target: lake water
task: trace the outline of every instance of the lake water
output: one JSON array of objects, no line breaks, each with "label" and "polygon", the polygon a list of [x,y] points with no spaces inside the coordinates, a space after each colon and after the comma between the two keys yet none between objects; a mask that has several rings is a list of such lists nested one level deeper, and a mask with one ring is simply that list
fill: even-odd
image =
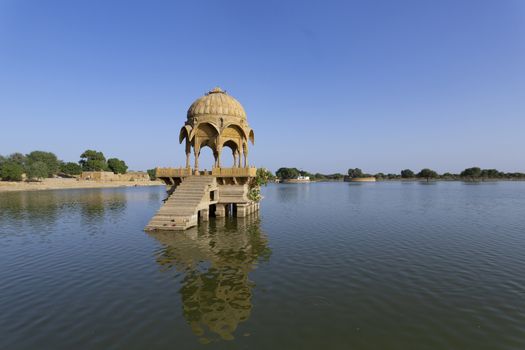
[{"label": "lake water", "polygon": [[409,183],[392,182],[363,184],[329,183],[274,185],[266,186],[260,214],[246,219],[218,219],[186,232],[147,233],[142,230],[166,196],[164,187],[0,193],[0,349],[342,349],[525,349],[525,182],[470,183]]}]

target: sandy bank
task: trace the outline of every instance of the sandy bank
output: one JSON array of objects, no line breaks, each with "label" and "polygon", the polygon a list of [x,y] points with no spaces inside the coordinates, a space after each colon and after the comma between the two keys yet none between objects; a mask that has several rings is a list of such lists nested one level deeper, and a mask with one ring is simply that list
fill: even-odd
[{"label": "sandy bank", "polygon": [[46,179],[41,182],[6,182],[0,181],[0,192],[23,191],[45,190],[68,189],[99,188],[129,187],[148,186],[160,186],[164,184],[159,181],[95,181],[71,179]]}]

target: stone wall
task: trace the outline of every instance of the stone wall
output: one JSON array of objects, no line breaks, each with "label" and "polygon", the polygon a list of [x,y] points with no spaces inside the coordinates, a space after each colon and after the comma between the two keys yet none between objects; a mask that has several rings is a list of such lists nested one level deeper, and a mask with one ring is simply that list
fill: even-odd
[{"label": "stone wall", "polygon": [[150,181],[149,175],[144,172],[129,172],[125,174],[114,174],[113,172],[97,171],[89,171],[87,172],[83,172],[80,176],[80,180],[103,181]]}]

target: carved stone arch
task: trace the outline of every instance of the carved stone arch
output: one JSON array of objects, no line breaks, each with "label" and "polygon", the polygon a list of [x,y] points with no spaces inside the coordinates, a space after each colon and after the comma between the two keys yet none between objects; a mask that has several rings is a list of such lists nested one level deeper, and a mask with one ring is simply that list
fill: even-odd
[{"label": "carved stone arch", "polygon": [[252,128],[249,132],[249,139],[251,142],[253,146],[254,144],[254,132]]},{"label": "carved stone arch", "polygon": [[194,135],[201,137],[212,137],[216,136],[220,134],[220,132],[217,126],[212,123],[208,122],[202,122],[204,123],[199,123],[193,130],[193,135],[196,136]]},{"label": "carved stone arch", "polygon": [[227,147],[231,149],[233,153],[239,149],[239,144],[233,140],[232,139],[228,139],[222,143],[222,148]]},{"label": "carved stone arch", "polygon": [[226,139],[228,140],[223,141],[221,147],[221,148],[224,152],[224,148],[226,147],[230,149],[232,154],[233,160],[233,167],[237,167],[237,162],[239,151],[240,146],[236,141],[231,139]]},{"label": "carved stone arch", "polygon": [[188,139],[186,140],[191,141],[192,137],[190,136],[191,134],[192,129],[191,126],[187,125],[186,125],[182,127],[179,134],[179,143],[182,143],[184,139]]},{"label": "carved stone arch", "polygon": [[[236,123],[228,123],[230,124],[226,124],[221,133],[221,136],[225,138],[231,138],[238,137],[242,139],[247,139],[248,137],[245,130],[241,126]],[[235,132],[237,132],[238,136],[235,135]]]}]

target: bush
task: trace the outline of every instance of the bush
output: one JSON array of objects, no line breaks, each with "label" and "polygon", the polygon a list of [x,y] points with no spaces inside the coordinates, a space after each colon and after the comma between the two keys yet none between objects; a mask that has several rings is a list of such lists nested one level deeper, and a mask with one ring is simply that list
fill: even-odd
[{"label": "bush", "polygon": [[42,161],[37,161],[32,163],[31,163],[28,168],[27,175],[28,179],[32,180],[45,178],[48,177],[49,171],[47,165]]},{"label": "bush", "polygon": [[0,178],[5,181],[21,181],[24,170],[23,166],[12,160],[6,160],[8,161],[4,161],[1,167],[0,172]]},{"label": "bush", "polygon": [[72,162],[68,162],[66,163],[62,163],[60,166],[60,170],[63,174],[68,175],[80,175],[82,171],[82,169],[80,165],[76,163]]},{"label": "bush", "polygon": [[[45,166],[47,172],[45,176],[38,176],[41,177],[51,177],[57,174],[59,170],[59,166],[60,164],[58,159],[55,154],[51,152],[39,151],[33,151],[26,156],[26,161],[29,173],[32,164],[39,162],[42,162]],[[36,168],[42,169],[41,163]]]}]

